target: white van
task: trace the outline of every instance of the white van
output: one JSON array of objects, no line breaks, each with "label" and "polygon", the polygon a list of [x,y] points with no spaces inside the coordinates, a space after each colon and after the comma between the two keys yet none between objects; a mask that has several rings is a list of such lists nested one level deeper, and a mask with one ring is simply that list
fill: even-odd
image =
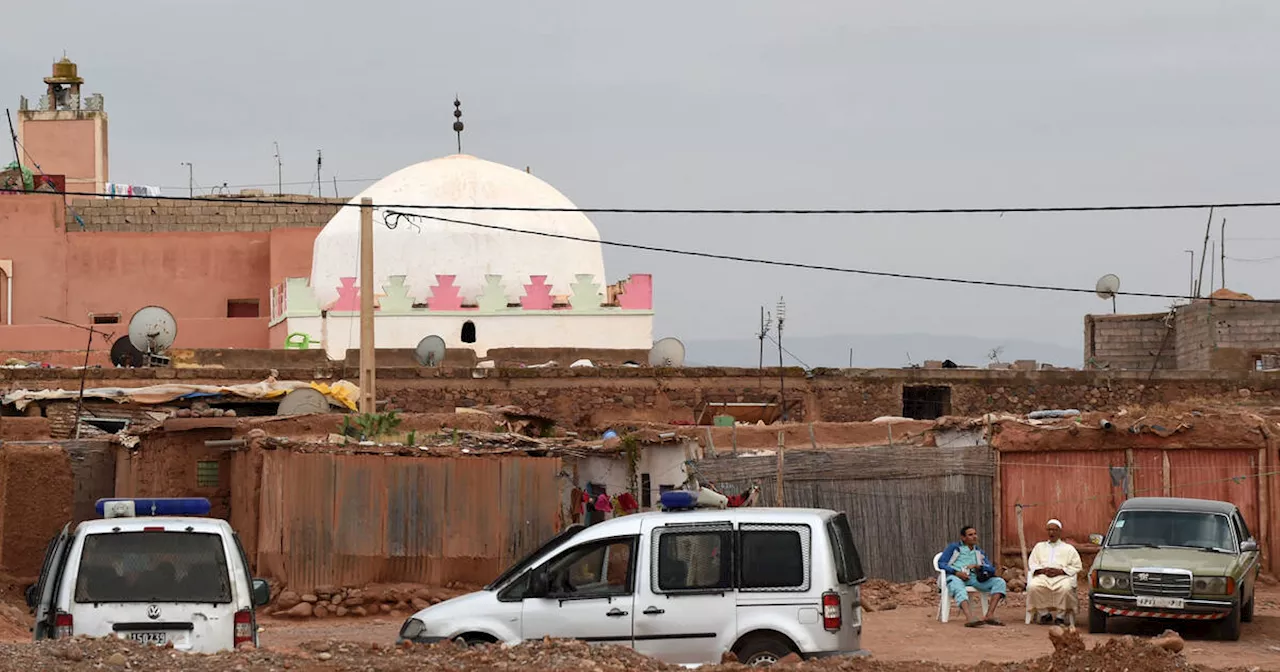
[{"label": "white van", "polygon": [[103,519],[83,522],[70,534],[67,526],[49,544],[38,584],[28,589],[27,601],[36,610],[35,639],[58,639],[76,636],[114,636],[157,645],[171,644],[178,650],[207,653],[232,649],[244,643],[258,644],[254,608],[270,601],[267,582],[249,577],[247,560],[237,536],[226,520],[198,517],[211,510],[207,498],[182,499],[99,499],[97,509]]},{"label": "white van", "polygon": [[740,508],[657,512],[626,515],[588,527],[574,525],[510,568],[483,590],[443,602],[414,614],[402,625],[399,640],[514,644],[547,636],[629,646],[646,655],[673,664],[717,663],[731,650],[743,664],[767,666],[793,652],[805,658],[868,654],[861,647],[860,585],[865,579],[846,515],[829,510],[777,508]]}]

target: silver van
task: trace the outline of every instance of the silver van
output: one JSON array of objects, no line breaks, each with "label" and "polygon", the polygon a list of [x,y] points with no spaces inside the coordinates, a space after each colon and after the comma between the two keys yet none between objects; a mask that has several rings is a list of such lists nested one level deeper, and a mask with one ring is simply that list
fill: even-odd
[{"label": "silver van", "polygon": [[860,646],[862,617],[859,586],[866,580],[846,515],[826,509],[741,508],[638,513],[611,519],[589,527],[572,526],[503,573],[483,590],[447,601],[413,614],[403,625],[398,639],[428,643],[450,639],[469,644],[518,642],[549,637],[628,646],[661,661],[676,664],[718,663],[725,652],[733,652],[743,664],[767,666],[794,652],[805,658],[867,654]]}]

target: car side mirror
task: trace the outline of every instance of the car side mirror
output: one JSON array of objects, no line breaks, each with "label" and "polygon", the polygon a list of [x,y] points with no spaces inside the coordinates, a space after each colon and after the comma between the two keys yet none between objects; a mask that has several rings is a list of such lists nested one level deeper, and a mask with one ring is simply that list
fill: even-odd
[{"label": "car side mirror", "polygon": [[548,580],[545,569],[540,567],[531,570],[528,589],[525,594],[525,597],[536,598],[541,598],[546,597],[549,592]]},{"label": "car side mirror", "polygon": [[1103,535],[1095,533],[1094,534],[1090,534],[1088,538],[1090,543],[1096,545],[1101,545],[1103,541]]},{"label": "car side mirror", "polygon": [[26,604],[32,609],[36,608],[37,604],[36,585],[34,584],[26,588],[25,595]]},{"label": "car side mirror", "polygon": [[1260,549],[1257,541],[1253,539],[1244,540],[1240,545],[1240,551],[1243,553],[1252,552],[1256,552]]},{"label": "car side mirror", "polygon": [[262,579],[253,579],[251,583],[251,591],[252,603],[254,607],[264,606],[270,602],[270,590],[268,582]]}]

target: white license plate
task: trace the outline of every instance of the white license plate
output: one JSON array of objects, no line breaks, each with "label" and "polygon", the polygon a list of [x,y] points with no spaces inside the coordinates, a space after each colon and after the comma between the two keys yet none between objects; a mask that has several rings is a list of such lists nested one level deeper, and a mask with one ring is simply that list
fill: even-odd
[{"label": "white license plate", "polygon": [[126,639],[137,642],[147,644],[163,645],[167,643],[169,635],[165,632],[129,632],[124,635]]},{"label": "white license plate", "polygon": [[1186,601],[1182,598],[1169,598],[1161,597],[1139,596],[1136,601],[1137,607],[1176,609],[1183,609]]}]

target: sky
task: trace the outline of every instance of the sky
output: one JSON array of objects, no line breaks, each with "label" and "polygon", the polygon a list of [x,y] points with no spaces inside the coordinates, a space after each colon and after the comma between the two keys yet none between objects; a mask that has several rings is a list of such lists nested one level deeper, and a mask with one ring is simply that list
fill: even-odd
[{"label": "sky", "polygon": [[[944,208],[1280,200],[1280,82],[1271,71],[1280,58],[1280,3],[1167,0],[1069,3],[811,0],[614,3],[516,0],[481,2],[298,0],[86,3],[50,0],[5,8],[6,37],[0,43],[0,93],[7,108],[40,95],[51,63],[65,53],[78,63],[87,93],[103,93],[109,118],[112,180],[162,186],[168,194],[185,194],[189,161],[199,187],[253,185],[275,191],[277,141],[288,191],[306,193],[321,148],[325,194],[349,196],[402,166],[455,152],[452,99],[463,100],[465,153],[533,171],[583,207],[696,208]],[[1121,290],[1183,294],[1189,287],[1189,249],[1202,249],[1207,211],[893,216],[731,216],[593,215],[604,239],[850,268],[1086,288],[1107,272],[1121,276]],[[927,334],[1027,340],[1081,349],[1084,314],[1112,309],[1095,295],[999,289],[711,261],[606,247],[609,281],[639,272],[655,274],[655,337],[751,339],[761,310],[786,297],[786,335]],[[1227,285],[1262,298],[1276,298],[1280,253],[1279,210],[1237,209],[1215,214],[1213,241],[1226,216]],[[1120,312],[1163,312],[1171,300],[1121,297]]]}]

